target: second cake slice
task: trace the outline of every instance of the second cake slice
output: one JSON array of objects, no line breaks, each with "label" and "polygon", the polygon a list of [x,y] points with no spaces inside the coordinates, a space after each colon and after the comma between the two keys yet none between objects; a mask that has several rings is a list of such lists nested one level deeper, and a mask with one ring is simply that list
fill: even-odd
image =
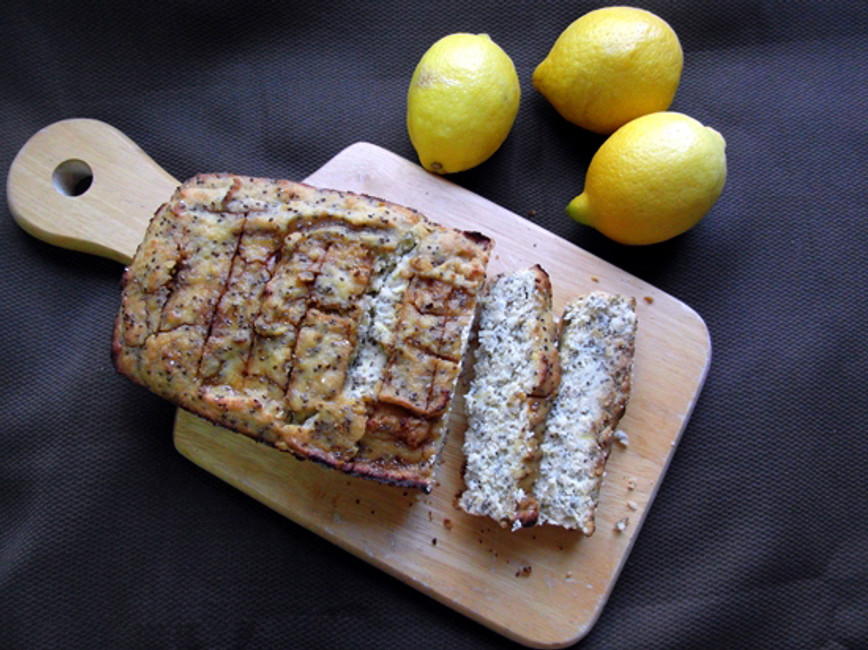
[{"label": "second cake slice", "polygon": [[531,493],[536,473],[540,437],[551,397],[559,382],[559,367],[557,347],[557,330],[552,311],[551,283],[545,271],[538,266],[498,276],[490,282],[481,301],[474,377],[466,397],[467,428],[464,441],[465,467],[464,476],[466,488],[458,499],[458,506],[469,514],[491,517],[502,525],[515,529],[536,523],[539,509]]}]

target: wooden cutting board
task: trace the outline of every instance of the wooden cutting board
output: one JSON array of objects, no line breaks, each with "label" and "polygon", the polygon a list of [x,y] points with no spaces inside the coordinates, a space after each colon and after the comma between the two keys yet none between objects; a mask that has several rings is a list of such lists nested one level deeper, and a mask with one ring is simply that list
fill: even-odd
[{"label": "wooden cutting board", "polygon": [[[179,410],[173,435],[178,451],[198,465],[318,535],[509,638],[532,647],[564,647],[584,637],[599,616],[641,528],[705,380],[710,360],[710,340],[704,321],[684,303],[499,206],[372,144],[358,143],[348,147],[305,180],[313,185],[368,193],[415,208],[444,225],[484,232],[496,241],[489,274],[541,263],[551,275],[556,309],[575,296],[597,289],[631,295],[637,299],[639,320],[632,397],[620,426],[630,442],[613,448],[601,494],[596,533],[591,538],[549,526],[512,532],[456,510],[452,501],[461,488],[462,441],[465,423],[460,407],[454,415],[438,476],[439,485],[428,496],[347,476],[266,447]],[[155,208],[170,197],[178,182],[114,127],[92,120],[67,120],[50,126],[33,136],[14,160],[8,179],[8,199],[13,216],[25,230],[51,243],[129,262]]]}]

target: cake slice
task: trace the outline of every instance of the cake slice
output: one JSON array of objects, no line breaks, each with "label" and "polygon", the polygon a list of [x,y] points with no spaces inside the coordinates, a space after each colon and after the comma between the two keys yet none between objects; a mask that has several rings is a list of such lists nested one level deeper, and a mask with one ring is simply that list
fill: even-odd
[{"label": "cake slice", "polygon": [[531,492],[538,464],[539,439],[552,394],[558,383],[557,331],[553,316],[551,283],[545,271],[538,266],[497,276],[488,285],[480,301],[478,339],[473,379],[465,399],[465,410],[468,422],[463,449],[465,457],[464,480],[466,486],[458,500],[459,507],[469,514],[490,517],[505,527],[515,529],[536,523],[539,510]]},{"label": "cake slice", "polygon": [[322,189],[300,183],[209,173],[186,181],[156,213],[123,279],[121,303],[115,325],[111,355],[119,372],[163,397],[204,418],[296,456],[387,483],[430,490],[434,483],[434,468],[446,437],[449,414],[492,244],[486,236],[439,226],[414,210],[361,194]]},{"label": "cake slice", "polygon": [[631,378],[637,322],[634,299],[595,291],[567,305],[562,319],[560,339],[561,382],[546,421],[539,472],[532,494],[539,504],[539,522],[580,530],[589,537],[595,530],[595,514],[606,463],[618,423],[624,413],[631,389]]}]

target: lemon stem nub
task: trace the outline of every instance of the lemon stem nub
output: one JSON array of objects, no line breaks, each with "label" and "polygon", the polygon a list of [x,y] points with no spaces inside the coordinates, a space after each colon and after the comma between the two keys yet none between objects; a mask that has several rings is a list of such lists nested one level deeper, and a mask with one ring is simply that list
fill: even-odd
[{"label": "lemon stem nub", "polygon": [[588,196],[586,192],[584,192],[573,199],[566,208],[566,212],[569,217],[578,222],[585,225],[592,225]]}]

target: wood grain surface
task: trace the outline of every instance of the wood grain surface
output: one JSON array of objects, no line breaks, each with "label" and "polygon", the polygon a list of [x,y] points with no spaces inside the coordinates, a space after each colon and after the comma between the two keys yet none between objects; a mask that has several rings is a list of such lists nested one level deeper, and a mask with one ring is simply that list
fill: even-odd
[{"label": "wood grain surface", "polygon": [[[487,520],[468,516],[454,507],[454,498],[460,490],[464,420],[460,395],[437,476],[438,486],[427,495],[347,476],[310,462],[304,462],[178,410],[174,433],[175,446],[183,456],[300,525],[423,592],[513,640],[532,647],[564,647],[582,638],[597,620],[641,528],[705,380],[712,352],[704,321],[684,303],[499,206],[374,145],[360,142],[342,151],[305,181],[318,186],[367,193],[420,210],[441,224],[488,234],[496,243],[488,274],[540,263],[551,275],[557,312],[571,298],[596,289],[635,296],[639,320],[632,396],[620,427],[628,436],[628,446],[614,444],[601,494],[596,533],[591,537],[549,526],[510,532]],[[43,129],[26,144],[11,167],[7,185],[10,208],[17,222],[30,233],[49,242],[129,262],[157,205],[168,199],[177,183],[121,132],[96,120],[67,120]],[[58,184],[56,170],[67,160],[83,161],[92,172],[92,186],[77,196]]]}]

